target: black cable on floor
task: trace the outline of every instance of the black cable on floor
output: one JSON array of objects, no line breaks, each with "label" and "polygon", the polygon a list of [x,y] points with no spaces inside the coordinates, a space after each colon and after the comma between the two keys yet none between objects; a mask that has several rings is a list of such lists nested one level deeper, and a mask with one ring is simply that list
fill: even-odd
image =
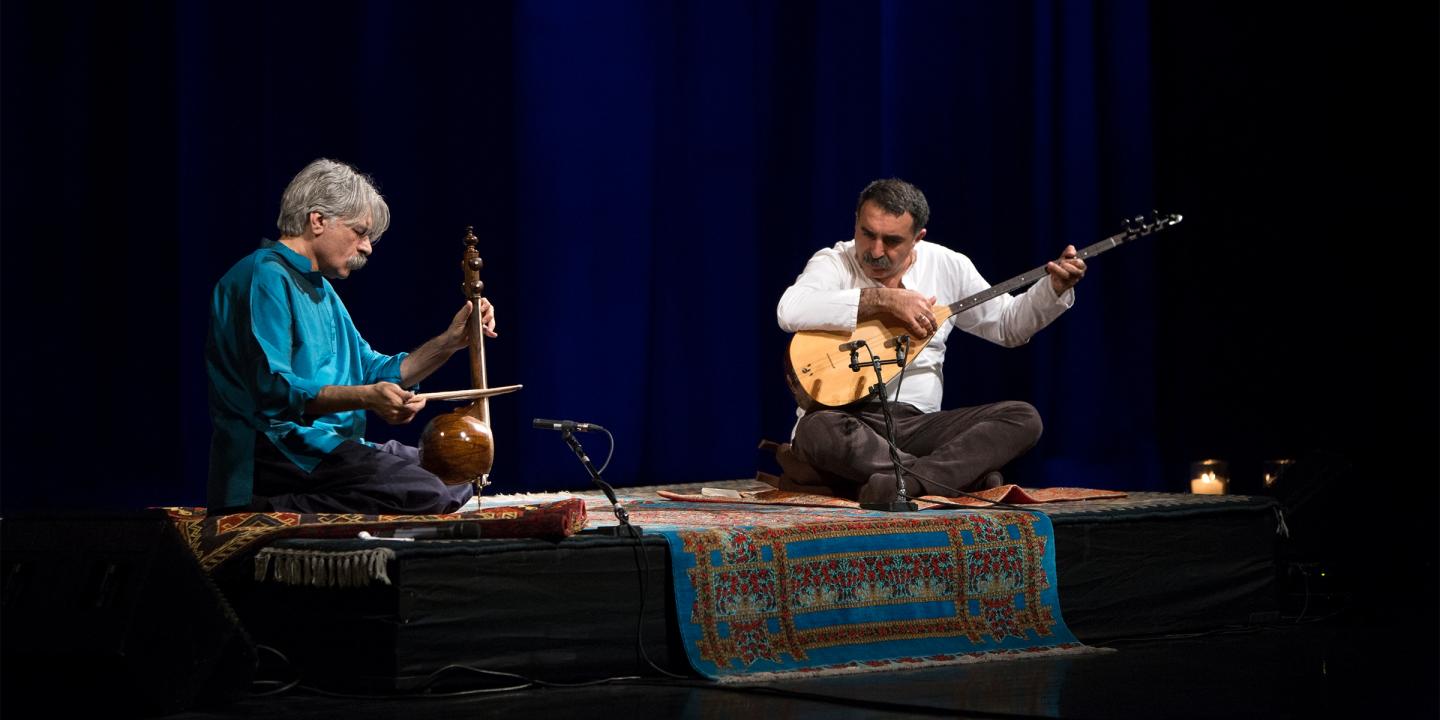
[{"label": "black cable on floor", "polygon": [[971,718],[991,718],[999,720],[1015,720],[1036,718],[1049,716],[970,710],[956,708],[845,697],[780,688],[772,685],[748,685],[693,681],[679,682],[641,679],[624,683],[628,685],[651,685],[665,687],[679,687],[804,700],[842,706],[916,715],[928,715]]},{"label": "black cable on floor", "polygon": [[[422,679],[416,689],[410,691],[385,694],[344,693],[304,684],[286,655],[277,649],[266,645],[257,645],[257,649],[273,654],[281,660],[285,668],[294,673],[295,677],[291,681],[256,680],[251,687],[261,687],[284,683],[280,688],[263,691],[252,691],[251,697],[268,697],[282,694],[293,689],[298,689],[323,696],[353,699],[438,699],[474,695],[517,691],[537,687],[560,688],[578,688],[594,686],[618,681],[639,680],[641,676],[620,676],[573,683],[558,682],[542,680],[515,673],[491,670],[462,664],[452,664],[436,669]],[[443,675],[456,670],[519,681],[518,684],[494,688],[478,688],[441,692],[434,692],[428,689]]]},{"label": "black cable on floor", "polygon": [[637,568],[640,578],[640,606],[636,632],[636,646],[642,658],[652,669],[670,678],[681,679],[690,679],[686,676],[672,673],[660,667],[649,657],[644,645],[643,636],[643,628],[644,616],[647,600],[647,580],[650,569],[647,556],[639,533],[631,531],[634,542],[633,551],[639,555],[641,567]]}]

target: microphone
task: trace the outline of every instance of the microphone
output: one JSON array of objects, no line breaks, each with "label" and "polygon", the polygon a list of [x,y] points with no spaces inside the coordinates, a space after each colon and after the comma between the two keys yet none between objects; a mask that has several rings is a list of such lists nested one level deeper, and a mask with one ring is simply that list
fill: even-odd
[{"label": "microphone", "polygon": [[532,427],[539,429],[574,432],[605,432],[604,428],[596,424],[588,423],[579,423],[567,420],[555,420],[540,418],[533,418]]},{"label": "microphone", "polygon": [[837,349],[841,351],[854,351],[867,345],[865,340],[861,339],[846,343],[840,344]]},{"label": "microphone", "polygon": [[[590,475],[592,482],[601,489],[611,504],[612,509],[619,524],[618,528],[623,530],[626,535],[639,539],[642,530],[633,526],[629,523],[628,513],[618,499],[612,487],[601,478],[600,473],[594,467],[574,433],[579,432],[604,432],[609,435],[608,431],[598,425],[590,423],[579,423],[568,420],[556,420],[541,418],[534,418],[531,425],[537,429],[561,431],[563,439],[575,454]],[[611,435],[612,452],[614,439]]]}]

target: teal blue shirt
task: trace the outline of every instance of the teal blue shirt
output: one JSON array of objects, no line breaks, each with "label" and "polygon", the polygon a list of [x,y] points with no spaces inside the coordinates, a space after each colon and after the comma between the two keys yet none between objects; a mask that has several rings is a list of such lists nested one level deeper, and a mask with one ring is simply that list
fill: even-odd
[{"label": "teal blue shirt", "polygon": [[373,350],[357,331],[351,317],[330,283],[318,272],[310,270],[310,260],[276,242],[256,251],[233,266],[214,287],[206,352],[210,409],[213,425],[207,502],[211,509],[249,505],[252,498],[254,446],[262,434],[299,467],[309,473],[332,450],[346,440],[363,441],[367,420],[363,409],[306,417],[303,406],[328,385],[365,385],[381,381],[400,382],[400,365],[407,353],[384,355]]}]

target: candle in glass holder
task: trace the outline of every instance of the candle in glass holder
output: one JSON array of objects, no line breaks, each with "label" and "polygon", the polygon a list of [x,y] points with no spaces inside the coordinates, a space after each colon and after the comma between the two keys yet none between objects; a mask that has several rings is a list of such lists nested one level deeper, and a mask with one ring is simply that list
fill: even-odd
[{"label": "candle in glass holder", "polygon": [[1228,464],[1222,460],[1209,459],[1191,463],[1191,490],[1193,494],[1201,494],[1222,495],[1227,493],[1229,477]]}]

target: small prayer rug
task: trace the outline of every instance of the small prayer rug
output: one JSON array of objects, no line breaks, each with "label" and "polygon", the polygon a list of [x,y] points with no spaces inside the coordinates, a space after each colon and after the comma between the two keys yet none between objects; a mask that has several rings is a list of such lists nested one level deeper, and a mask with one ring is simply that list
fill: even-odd
[{"label": "small prayer rug", "polygon": [[436,515],[393,515],[269,513],[240,513],[208,517],[204,508],[164,507],[205,571],[212,572],[223,564],[252,554],[262,546],[281,538],[299,537],[316,538],[354,538],[362,530],[375,533],[403,528],[435,527],[442,528],[458,523],[478,523],[480,537],[495,538],[563,537],[575,534],[585,527],[587,520],[585,502],[578,497],[549,503],[506,505],[459,513]]},{"label": "small prayer rug", "polygon": [[1043,513],[995,510],[913,514],[876,513],[847,508],[644,501],[627,503],[634,523],[668,538],[681,634],[691,663],[701,674],[723,681],[749,681],[948,664],[1092,650],[1076,640],[1062,620],[1056,587],[1052,525]]}]

